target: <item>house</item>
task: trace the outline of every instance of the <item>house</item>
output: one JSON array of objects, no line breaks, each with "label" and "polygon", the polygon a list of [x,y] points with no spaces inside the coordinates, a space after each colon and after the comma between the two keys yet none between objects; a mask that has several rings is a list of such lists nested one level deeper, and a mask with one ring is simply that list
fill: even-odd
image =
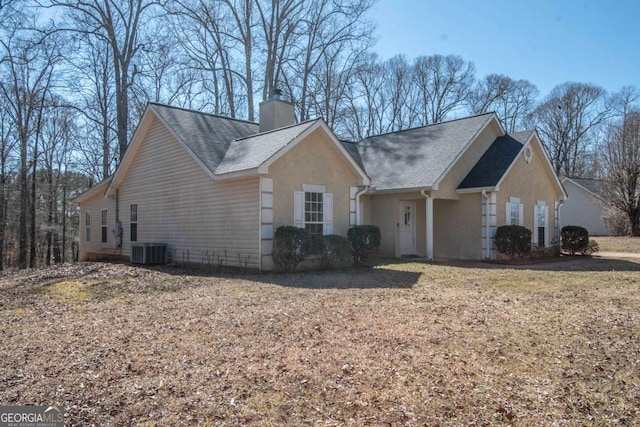
[{"label": "house", "polygon": [[607,225],[607,220],[611,214],[611,209],[605,199],[603,181],[595,179],[565,177],[561,179],[569,198],[562,207],[561,226],[572,225],[582,226],[588,230],[590,235],[610,235],[610,231]]},{"label": "house", "polygon": [[494,112],[428,126],[371,137],[357,143],[340,141],[322,118],[295,124],[292,104],[276,96],[260,104],[261,124],[252,123],[153,103],[149,104],[117,171],[109,179],[74,199],[81,208],[80,253],[81,260],[109,257],[129,258],[132,244],[157,242],[167,244],[169,260],[188,263],[219,262],[263,270],[273,269],[271,254],[274,229],[285,224],[307,228],[315,238],[327,234],[345,235],[351,226],[363,223],[379,225],[382,236],[381,256],[415,256],[427,258],[494,259],[497,254],[491,238],[499,224],[521,224],[533,230],[534,244],[547,247],[558,234],[558,207],[567,197],[534,131],[507,135]]}]

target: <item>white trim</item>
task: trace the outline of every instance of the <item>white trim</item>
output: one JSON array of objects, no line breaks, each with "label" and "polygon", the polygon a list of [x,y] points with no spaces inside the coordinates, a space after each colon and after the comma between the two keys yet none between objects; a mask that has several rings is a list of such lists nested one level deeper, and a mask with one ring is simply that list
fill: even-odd
[{"label": "white trim", "polygon": [[533,244],[537,247],[539,242],[538,235],[539,222],[538,219],[538,211],[539,207],[544,207],[544,219],[543,217],[544,225],[544,247],[548,247],[550,243],[549,240],[549,226],[548,213],[549,209],[545,201],[538,200],[536,204],[533,208],[534,217],[533,218]]},{"label": "white trim", "polygon": [[323,193],[323,235],[328,235],[333,234],[333,193]]},{"label": "white trim", "polygon": [[460,189],[456,189],[457,194],[464,194],[480,192],[481,193],[486,192],[490,192],[499,191],[499,187],[497,186],[491,186],[487,187],[479,187]]},{"label": "white trim", "polygon": [[400,231],[401,227],[398,227],[398,253],[400,256],[405,255],[415,255],[416,251],[416,219],[417,207],[416,202],[412,201],[401,200],[399,202],[397,211],[398,217],[398,224],[403,222],[402,218],[404,214],[403,206],[410,206],[412,216],[411,219],[411,226],[409,231],[411,234],[411,247],[409,253],[402,253],[402,241],[400,237]]},{"label": "white trim", "polygon": [[304,228],[305,224],[304,218],[305,204],[305,191],[294,191],[294,207],[293,226],[300,228]]},{"label": "white trim", "polygon": [[326,187],[325,185],[307,184],[302,184],[303,191],[306,192],[321,193],[325,193],[326,191]]}]

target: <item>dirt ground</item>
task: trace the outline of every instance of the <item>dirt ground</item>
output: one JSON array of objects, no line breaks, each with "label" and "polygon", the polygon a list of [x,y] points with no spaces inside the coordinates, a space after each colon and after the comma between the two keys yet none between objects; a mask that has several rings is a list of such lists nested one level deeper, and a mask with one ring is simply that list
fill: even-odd
[{"label": "dirt ground", "polygon": [[397,263],[333,272],[252,275],[206,274],[167,267],[143,268],[120,264],[78,263],[0,276],[0,405],[59,404],[66,408],[67,425],[258,425],[327,426],[516,425],[520,426],[639,425],[640,417],[640,261],[576,258],[566,261],[509,268],[502,265]]}]

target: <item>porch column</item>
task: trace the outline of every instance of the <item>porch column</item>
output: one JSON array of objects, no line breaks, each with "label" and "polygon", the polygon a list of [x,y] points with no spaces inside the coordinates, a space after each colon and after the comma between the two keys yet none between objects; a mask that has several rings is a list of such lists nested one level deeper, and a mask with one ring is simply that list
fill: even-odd
[{"label": "porch column", "polygon": [[425,216],[426,228],[426,256],[427,260],[432,261],[433,259],[433,199],[430,195],[424,194],[425,198],[425,202],[426,212]]}]

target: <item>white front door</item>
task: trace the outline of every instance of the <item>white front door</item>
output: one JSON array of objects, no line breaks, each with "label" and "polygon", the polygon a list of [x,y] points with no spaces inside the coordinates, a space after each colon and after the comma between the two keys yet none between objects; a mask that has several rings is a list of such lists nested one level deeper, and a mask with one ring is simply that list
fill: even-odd
[{"label": "white front door", "polygon": [[400,256],[407,255],[415,255],[416,251],[415,243],[416,239],[415,230],[416,204],[415,202],[411,202],[401,201],[399,208],[399,220],[398,224],[399,236],[399,248]]}]

